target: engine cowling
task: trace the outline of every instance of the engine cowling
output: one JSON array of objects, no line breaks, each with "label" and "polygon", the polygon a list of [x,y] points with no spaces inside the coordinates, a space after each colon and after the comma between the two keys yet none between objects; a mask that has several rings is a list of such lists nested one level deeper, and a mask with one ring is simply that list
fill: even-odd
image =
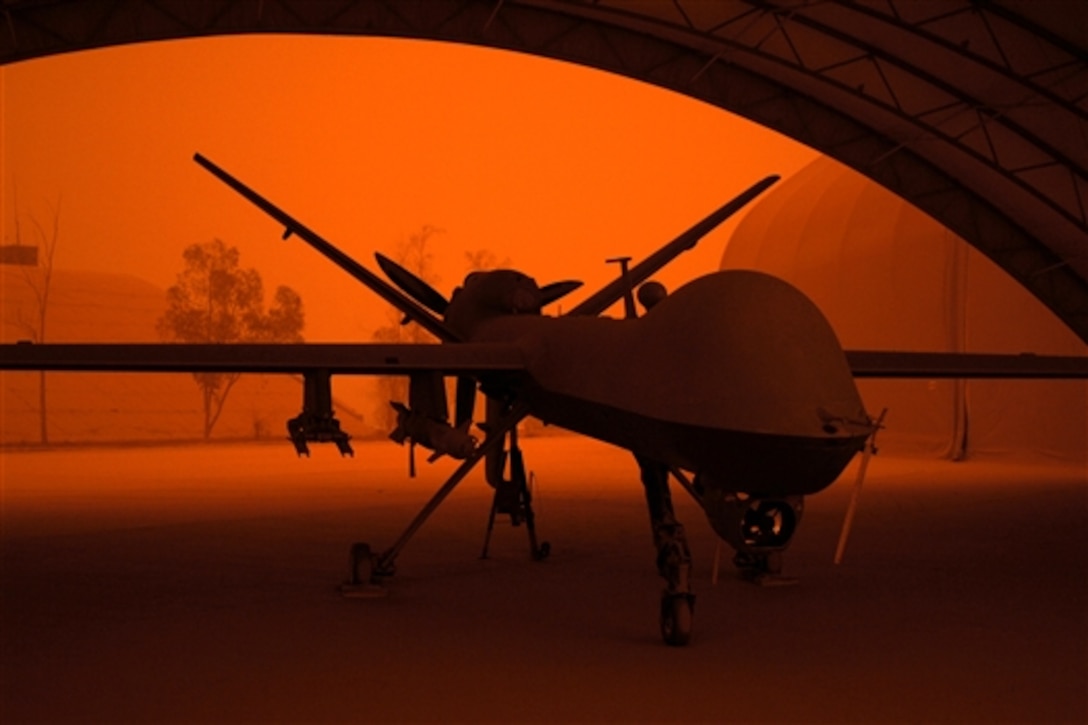
[{"label": "engine cowling", "polygon": [[800,522],[804,507],[803,496],[789,496],[777,498],[760,498],[751,496],[742,492],[730,491],[718,485],[709,485],[705,478],[697,476],[695,484],[702,496],[702,505],[710,523],[716,533],[738,551],[754,554],[766,554],[786,550]]}]

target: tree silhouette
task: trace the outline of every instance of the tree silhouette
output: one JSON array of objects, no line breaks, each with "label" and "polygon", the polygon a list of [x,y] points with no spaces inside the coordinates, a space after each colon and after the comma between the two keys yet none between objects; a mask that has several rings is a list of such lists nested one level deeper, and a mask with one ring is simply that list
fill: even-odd
[{"label": "tree silhouette", "polygon": [[490,250],[486,249],[479,249],[474,251],[466,251],[464,256],[466,261],[468,272],[508,268],[511,264],[510,260],[507,256],[500,260],[496,254]]},{"label": "tree silhouette", "polygon": [[[17,310],[15,324],[23,330],[33,342],[39,343],[45,341],[47,316],[54,266],[54,259],[59,236],[60,202],[59,197],[57,203],[49,205],[49,228],[36,216],[31,214],[29,218],[37,243],[36,265],[32,267],[22,267],[22,273],[25,284],[32,291],[35,307],[31,320],[23,316],[21,307]],[[48,444],[46,372],[39,371],[39,410],[40,442],[44,445]],[[15,203],[15,242],[17,246],[25,246],[18,211],[18,200],[16,196]]]},{"label": "tree silhouette", "polygon": [[[176,284],[167,289],[167,310],[157,323],[158,334],[165,340],[190,343],[301,342],[304,317],[302,301],[295,291],[285,286],[277,287],[271,307],[265,312],[262,281],[256,269],[239,267],[239,253],[236,247],[227,247],[220,239],[211,242],[191,245],[183,252],[184,268],[178,275]],[[204,418],[203,437],[208,439],[221,414],[228,395],[240,376],[236,373],[193,373],[202,394]]]}]

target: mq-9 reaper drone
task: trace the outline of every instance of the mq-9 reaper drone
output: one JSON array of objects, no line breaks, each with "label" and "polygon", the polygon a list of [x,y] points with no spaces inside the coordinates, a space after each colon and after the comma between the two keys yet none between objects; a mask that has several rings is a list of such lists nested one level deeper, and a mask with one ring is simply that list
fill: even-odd
[{"label": "mq-9 reaper drone", "polygon": [[[548,543],[538,543],[517,426],[527,415],[629,450],[638,463],[650,516],[658,570],[665,582],[660,604],[660,628],[665,643],[682,646],[690,640],[693,616],[692,561],[682,525],[675,518],[668,481],[671,474],[699,503],[716,533],[735,549],[734,563],[753,580],[773,580],[803,512],[803,497],[829,487],[880,426],[865,411],[854,376],[941,377],[1085,377],[1088,371],[1085,359],[910,353],[844,352],[824,315],[799,291],[780,279],[753,270],[716,271],[669,293],[648,278],[777,181],[777,175],[764,178],[630,269],[622,258],[620,277],[557,317],[542,315],[542,308],[581,287],[581,282],[563,281],[541,286],[520,271],[498,270],[471,273],[448,299],[392,260],[376,255],[392,286],[199,153],[195,161],[284,226],[284,238],[298,236],[436,337],[442,344],[4,345],[0,369],[294,373],[303,375],[303,410],[287,424],[290,439],[301,456],[313,442],[331,442],[348,455],[352,445],[332,412],[331,376],[347,374],[391,374],[409,376],[408,401],[392,401],[398,416],[392,439],[463,461],[391,547],[378,553],[360,542],[351,547],[349,579],[341,589],[349,597],[380,593],[404,546],[433,511],[482,459],[494,495],[487,537],[497,513],[525,523],[533,558],[547,557]],[[487,399],[482,443],[471,432],[478,389]],[[453,416],[448,411],[444,378],[456,377]],[[603,312],[622,299],[624,319],[601,318]]]}]

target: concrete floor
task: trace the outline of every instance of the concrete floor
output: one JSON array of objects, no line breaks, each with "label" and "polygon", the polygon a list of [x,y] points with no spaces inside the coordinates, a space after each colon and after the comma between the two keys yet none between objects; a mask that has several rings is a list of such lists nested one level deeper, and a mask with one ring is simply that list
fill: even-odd
[{"label": "concrete floor", "polygon": [[1083,467],[874,459],[845,563],[830,563],[854,471],[826,492],[811,498],[785,568],[801,582],[794,587],[758,588],[737,579],[725,565],[717,587],[709,584],[715,541],[701,513],[681,492],[675,495],[697,559],[695,636],[687,649],[665,648],[657,632],[658,579],[635,465],[625,453],[580,438],[525,440],[527,463],[536,472],[539,528],[554,552],[545,563],[529,562],[523,529],[497,527],[490,560],[477,559],[490,498],[478,475],[468,479],[406,550],[387,599],[343,600],[337,593],[352,540],[387,546],[453,466],[444,460],[407,480],[403,451],[390,443],[360,444],[355,460],[339,460],[331,449],[297,461],[287,444],[3,453],[0,515],[0,722],[50,721],[455,721],[1088,722],[1088,485]]}]

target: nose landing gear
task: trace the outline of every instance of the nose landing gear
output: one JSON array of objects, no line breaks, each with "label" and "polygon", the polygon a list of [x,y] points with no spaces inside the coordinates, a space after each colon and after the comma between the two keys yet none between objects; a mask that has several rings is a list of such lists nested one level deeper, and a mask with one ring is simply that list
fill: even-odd
[{"label": "nose landing gear", "polygon": [[661,599],[660,627],[663,640],[670,646],[685,646],[690,640],[692,629],[695,597],[690,588],[691,557],[682,525],[676,523],[659,527],[655,534],[659,549],[658,564],[659,572],[667,584]]},{"label": "nose landing gear", "polygon": [[683,526],[675,518],[668,481],[669,466],[637,456],[646,496],[657,555],[658,571],[667,584],[661,598],[659,623],[663,641],[670,646],[684,646],[689,643],[692,632],[695,595],[691,592],[690,581],[692,561]]}]

